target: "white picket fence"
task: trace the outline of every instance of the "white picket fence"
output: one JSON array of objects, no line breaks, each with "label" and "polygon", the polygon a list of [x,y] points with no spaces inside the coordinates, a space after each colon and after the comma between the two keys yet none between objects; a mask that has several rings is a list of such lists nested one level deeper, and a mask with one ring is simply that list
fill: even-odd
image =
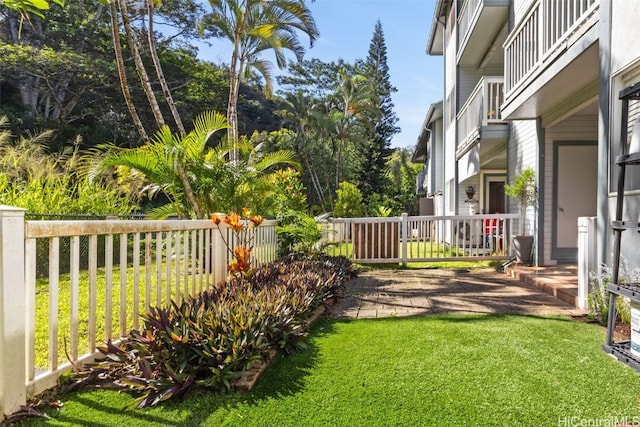
[{"label": "white picket fence", "polygon": [[486,260],[502,260],[510,258],[510,232],[517,229],[518,214],[510,214],[439,216],[410,216],[404,214],[399,217],[375,218],[334,218],[325,225],[325,239],[334,245],[330,252],[349,257],[359,263],[393,263]]},{"label": "white picket fence", "polygon": [[[117,340],[139,326],[145,307],[166,304],[172,299],[176,301],[205,289],[224,279],[230,254],[224,240],[234,247],[233,234],[225,227],[222,235],[210,220],[125,221],[25,221],[23,209],[0,206],[0,404],[4,415],[14,412],[30,397],[56,385],[58,378],[75,364],[91,361],[97,355],[96,346],[110,339]],[[275,259],[277,255],[276,221],[267,221],[259,227],[252,229],[253,263],[257,264]],[[36,323],[47,322],[46,336],[36,335]],[[48,258],[45,273],[38,259],[44,249]],[[88,243],[88,254],[80,253],[81,242]],[[65,273],[61,272],[61,261],[65,262]]]}]

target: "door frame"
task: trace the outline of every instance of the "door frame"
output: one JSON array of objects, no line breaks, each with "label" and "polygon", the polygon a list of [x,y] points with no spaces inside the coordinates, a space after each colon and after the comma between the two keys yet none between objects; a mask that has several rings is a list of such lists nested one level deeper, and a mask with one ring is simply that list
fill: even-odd
[{"label": "door frame", "polygon": [[[500,182],[505,186],[507,178],[506,172],[497,171],[495,172],[486,172],[482,173],[482,209],[485,214],[492,214],[496,212],[488,212],[490,194],[489,193],[489,182]],[[505,208],[503,213],[505,213],[507,209],[506,197],[505,195],[504,206]]]},{"label": "door frame", "polygon": [[[551,221],[552,229],[550,247],[551,245],[551,259],[556,260],[559,264],[568,263],[570,264],[577,263],[577,248],[557,248],[557,241],[558,191],[558,176],[559,158],[558,153],[561,146],[597,146],[597,141],[581,140],[553,140],[553,165],[552,206]],[[597,173],[597,168],[594,172]]]}]

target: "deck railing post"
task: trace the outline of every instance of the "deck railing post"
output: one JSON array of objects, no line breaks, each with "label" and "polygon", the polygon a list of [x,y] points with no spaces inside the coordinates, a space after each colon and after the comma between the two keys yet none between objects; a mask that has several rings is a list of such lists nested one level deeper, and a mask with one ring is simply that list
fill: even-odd
[{"label": "deck railing post", "polygon": [[19,409],[20,405],[26,404],[26,391],[25,382],[26,368],[25,364],[26,356],[26,330],[25,275],[25,232],[24,209],[0,205],[0,349],[0,404],[2,408],[2,415],[8,415]]},{"label": "deck railing post", "polygon": [[409,232],[408,227],[409,229],[408,218],[408,213],[403,213],[401,219],[401,260],[403,266],[406,266],[408,258],[407,253],[407,249]]}]

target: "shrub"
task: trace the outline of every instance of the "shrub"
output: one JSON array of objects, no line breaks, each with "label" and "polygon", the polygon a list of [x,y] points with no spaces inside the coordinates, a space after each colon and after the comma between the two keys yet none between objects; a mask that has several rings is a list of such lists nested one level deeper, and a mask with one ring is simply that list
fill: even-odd
[{"label": "shrub", "polygon": [[333,212],[334,217],[341,218],[347,218],[362,217],[364,214],[363,197],[361,192],[354,184],[347,182],[341,182],[338,189],[336,191],[336,200]]},{"label": "shrub", "polygon": [[[589,277],[591,292],[587,295],[588,313],[589,318],[596,321],[601,324],[606,325],[608,318],[610,295],[607,289],[612,277],[611,267],[603,266],[602,272],[599,274],[591,272]],[[616,299],[616,307],[617,317],[624,323],[631,324],[631,314],[630,301],[626,298],[620,297]],[[621,260],[619,275],[619,283],[637,283],[640,278],[640,269],[637,268],[628,273],[624,260]]]},{"label": "shrub", "polygon": [[275,228],[278,235],[279,255],[285,255],[291,252],[300,252],[310,254],[322,252],[330,243],[323,241],[324,233],[324,227],[319,218],[298,212],[292,212],[288,215],[280,220],[280,224]]},{"label": "shrub", "polygon": [[191,298],[185,298],[180,304],[172,303],[167,307],[150,308],[144,316],[144,326],[141,331],[132,331],[119,347],[110,342],[101,350],[107,359],[92,365],[76,377],[78,386],[101,379],[111,381],[117,386],[141,393],[132,405],[143,407],[156,404],[175,396],[184,396],[195,386],[202,386],[220,391],[229,390],[235,380],[245,375],[254,363],[264,361],[272,348],[282,349],[288,352],[300,347],[305,333],[303,323],[310,313],[327,298],[336,294],[353,273],[349,260],[343,257],[331,257],[324,255],[313,257],[300,254],[293,254],[255,269],[250,277],[237,276]]}]

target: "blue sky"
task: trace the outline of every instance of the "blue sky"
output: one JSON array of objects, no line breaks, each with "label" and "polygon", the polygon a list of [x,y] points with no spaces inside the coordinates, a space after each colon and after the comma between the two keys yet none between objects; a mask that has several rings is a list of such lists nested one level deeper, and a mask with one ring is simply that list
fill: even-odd
[{"label": "blue sky", "polygon": [[[317,0],[309,4],[321,36],[307,53],[305,59],[316,58],[328,62],[341,58],[350,62],[360,58],[366,58],[376,22],[380,18],[385,38],[391,82],[398,90],[392,97],[401,132],[395,136],[391,143],[392,147],[411,147],[415,146],[422,122],[430,105],[443,97],[443,66],[442,57],[428,56],[425,52],[436,0]],[[217,44],[212,47],[201,47],[200,56],[204,59],[218,63],[229,62],[224,47]]]}]

